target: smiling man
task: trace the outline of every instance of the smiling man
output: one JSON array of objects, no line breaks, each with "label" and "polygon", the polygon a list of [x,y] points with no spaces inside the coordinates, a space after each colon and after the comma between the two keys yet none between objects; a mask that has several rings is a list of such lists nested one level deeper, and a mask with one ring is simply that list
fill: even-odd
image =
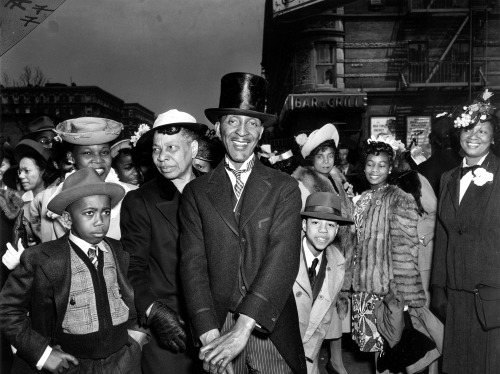
[{"label": "smiling man", "polygon": [[181,320],[187,321],[179,280],[179,233],[178,210],[182,192],[186,184],[195,178],[191,163],[198,150],[198,139],[207,129],[206,125],[197,123],[196,119],[187,113],[173,109],[159,115],[152,128],[140,137],[137,143],[138,150],[149,150],[159,175],[136,190],[127,195],[123,202],[121,215],[122,242],[126,251],[130,253],[130,263],[129,278],[134,288],[136,308],[142,324],[149,327],[153,333],[153,340],[144,347],[142,355],[142,374],[157,373],[167,370],[173,373],[196,373],[198,363],[191,343],[187,338],[184,325]]},{"label": "smiling man", "polygon": [[223,76],[219,108],[208,109],[204,112],[213,124],[226,150],[226,157],[214,170],[188,184],[184,191],[180,210],[181,232],[181,274],[188,311],[195,335],[203,345],[199,355],[206,371],[236,373],[305,373],[306,369],[298,322],[297,310],[292,289],[299,265],[300,247],[300,216],[301,200],[297,182],[286,174],[262,165],[254,154],[254,150],[266,126],[273,124],[277,118],[265,112],[267,82],[261,77],[245,73],[231,73]]}]

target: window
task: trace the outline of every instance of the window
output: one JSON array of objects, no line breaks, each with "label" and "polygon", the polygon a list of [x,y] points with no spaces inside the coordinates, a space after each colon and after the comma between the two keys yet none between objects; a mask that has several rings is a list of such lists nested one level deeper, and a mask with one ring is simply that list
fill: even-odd
[{"label": "window", "polygon": [[322,85],[335,86],[335,44],[333,43],[317,43],[315,46],[316,70],[316,81],[318,85]]}]

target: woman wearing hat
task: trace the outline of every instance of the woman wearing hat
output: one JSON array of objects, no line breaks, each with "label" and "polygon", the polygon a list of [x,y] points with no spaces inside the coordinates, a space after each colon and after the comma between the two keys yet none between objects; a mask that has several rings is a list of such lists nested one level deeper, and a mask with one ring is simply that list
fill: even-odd
[{"label": "woman wearing hat", "polygon": [[[301,192],[303,205],[310,194],[316,192],[328,192],[336,194],[341,200],[342,215],[351,219],[353,212],[353,204],[344,189],[345,177],[334,166],[335,155],[339,138],[338,132],[333,124],[327,124],[319,129],[314,131],[308,136],[301,134],[295,138],[301,149],[301,155],[312,165],[308,167],[298,167],[292,176],[298,180]],[[330,341],[331,359],[326,369],[331,372],[347,373],[342,361],[341,344],[341,339],[343,331],[342,324],[349,310],[349,300],[348,295],[351,285],[351,270],[352,257],[355,246],[355,236],[353,226],[341,226],[337,236],[338,246],[346,260],[346,272],[340,295],[337,300],[335,313],[332,318],[332,329],[335,329],[334,339]],[[350,332],[349,327],[345,327],[346,332]]]},{"label": "woman wearing hat", "polygon": [[418,258],[419,242],[417,230],[418,215],[416,202],[413,197],[396,186],[388,184],[388,178],[393,166],[394,154],[393,146],[385,142],[369,140],[365,150],[365,175],[372,188],[364,192],[356,203],[354,217],[358,241],[354,258],[353,285],[353,338],[363,352],[380,352],[383,347],[383,340],[376,327],[376,319],[373,311],[375,303],[391,293],[402,295],[406,306],[417,308],[424,306],[426,300],[418,267]]},{"label": "woman wearing hat", "polygon": [[485,330],[481,324],[476,309],[474,291],[479,283],[500,285],[500,254],[499,250],[500,236],[500,159],[491,152],[500,141],[500,127],[489,100],[491,93],[487,90],[473,103],[465,108],[464,114],[455,120],[455,127],[459,133],[461,149],[465,155],[460,166],[444,173],[441,180],[431,283],[433,293],[431,305],[445,320],[445,327],[443,357],[443,372],[457,374],[491,374],[500,372],[500,328]]},{"label": "woman wearing hat", "polygon": [[24,203],[24,209],[25,225],[28,230],[28,243],[34,243],[38,241],[28,224],[31,220],[30,215],[29,205],[36,195],[40,193],[56,181],[58,174],[51,160],[51,152],[36,141],[30,139],[26,139],[19,142],[15,148],[14,155],[19,165],[18,174],[19,180],[21,187],[24,192],[22,196]]}]

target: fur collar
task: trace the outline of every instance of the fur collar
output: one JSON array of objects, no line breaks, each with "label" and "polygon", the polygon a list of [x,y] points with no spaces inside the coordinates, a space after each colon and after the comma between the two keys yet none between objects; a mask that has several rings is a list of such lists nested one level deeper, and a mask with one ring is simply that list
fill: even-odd
[{"label": "fur collar", "polygon": [[12,220],[16,218],[22,208],[24,203],[21,197],[16,193],[18,192],[8,188],[4,190],[0,190],[0,208],[4,213],[9,220]]}]

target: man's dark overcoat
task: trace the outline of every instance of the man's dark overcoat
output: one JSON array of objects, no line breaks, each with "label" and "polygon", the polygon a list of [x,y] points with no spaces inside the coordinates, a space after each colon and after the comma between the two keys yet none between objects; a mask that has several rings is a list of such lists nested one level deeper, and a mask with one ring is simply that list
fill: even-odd
[{"label": "man's dark overcoat", "polygon": [[[140,321],[144,326],[146,322],[145,312],[154,301],[159,300],[166,304],[186,320],[179,274],[179,227],[178,212],[181,195],[173,183],[160,175],[138,188],[128,193],[122,202],[120,223],[122,235],[121,240],[124,248],[130,255],[130,264],[128,276],[135,292],[135,303]],[[143,348],[142,365],[144,373],[153,373],[163,370],[167,367],[177,373],[190,373],[195,369],[191,368],[198,360],[193,360],[193,352],[182,354],[174,354],[159,346],[158,341],[153,333],[151,342]]]},{"label": "man's dark overcoat", "polygon": [[[197,338],[211,329],[221,329],[228,312],[241,313],[255,319],[261,331],[270,334],[270,338],[288,364],[295,373],[306,373],[305,358],[300,336],[297,311],[292,289],[299,268],[301,223],[300,215],[301,203],[300,192],[296,181],[285,173],[266,167],[257,159],[243,191],[241,213],[238,225],[233,212],[232,186],[222,161],[214,171],[189,183],[184,190],[180,213],[181,225],[181,273],[189,315]],[[230,310],[230,304],[238,291],[242,297],[235,310]]]},{"label": "man's dark overcoat", "polygon": [[[53,346],[57,344],[56,331],[62,324],[68,304],[71,282],[71,270],[69,237],[69,232],[59,239],[43,243],[25,250],[21,256],[21,262],[8,279],[0,295],[0,328],[13,346],[17,348],[12,373],[41,373],[35,367],[48,345]],[[106,241],[114,255],[116,265],[117,279],[122,299],[129,308],[129,315],[128,328],[135,328],[137,320],[134,305],[134,298],[133,291],[127,279],[127,271],[129,263],[129,255],[123,250],[119,241],[106,237]]]},{"label": "man's dark overcoat", "polygon": [[446,289],[448,294],[448,304],[445,327],[443,371],[451,374],[470,373],[492,374],[500,372],[500,328],[486,332],[481,329],[475,310],[473,290],[477,284],[486,281],[500,282],[500,160],[490,152],[482,164],[483,168],[494,175],[493,180],[480,187],[472,181],[459,205],[460,167],[455,168],[443,174],[440,186],[440,194],[432,270],[431,284]]}]

